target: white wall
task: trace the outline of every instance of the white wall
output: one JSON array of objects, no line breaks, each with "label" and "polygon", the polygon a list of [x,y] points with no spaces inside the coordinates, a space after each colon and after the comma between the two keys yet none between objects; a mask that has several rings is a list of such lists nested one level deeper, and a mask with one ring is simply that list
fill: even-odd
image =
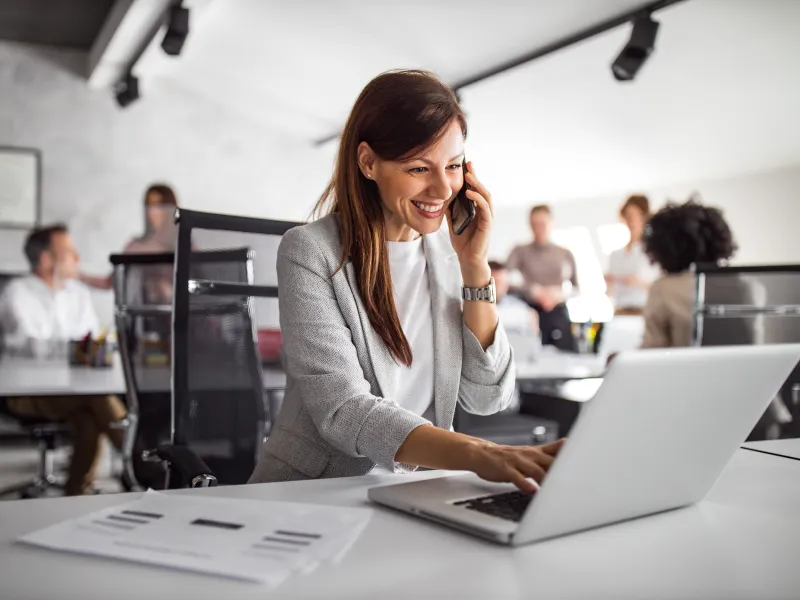
[{"label": "white wall", "polygon": [[[800,263],[800,165],[792,167],[721,180],[689,183],[654,189],[630,191],[646,193],[657,210],[668,198],[683,202],[693,190],[699,191],[704,203],[722,208],[740,248],[732,263],[739,264]],[[553,205],[557,228],[587,226],[594,236],[598,226],[617,222],[617,215],[624,198],[615,196],[562,202]],[[504,258],[513,246],[530,240],[527,207],[502,207],[502,199],[496,199],[495,234],[490,252],[493,257]],[[605,266],[605,260],[595,239],[596,248]]]},{"label": "white wall", "polygon": [[[108,271],[107,255],[120,250],[128,239],[141,234],[143,219],[142,194],[149,183],[163,180],[174,186],[184,207],[204,210],[291,220],[306,219],[330,172],[330,152],[324,155],[312,149],[307,142],[276,135],[235,112],[158,81],[142,90],[142,99],[123,110],[118,108],[109,92],[90,91],[81,75],[86,54],[0,42],[0,145],[35,147],[43,152],[43,222],[65,221],[71,228],[87,271],[102,273]],[[102,320],[110,323],[111,297],[106,293],[95,298]]]}]

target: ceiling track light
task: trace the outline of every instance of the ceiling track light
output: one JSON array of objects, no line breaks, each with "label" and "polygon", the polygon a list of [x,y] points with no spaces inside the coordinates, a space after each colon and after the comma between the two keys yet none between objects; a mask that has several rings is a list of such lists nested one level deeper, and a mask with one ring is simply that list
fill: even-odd
[{"label": "ceiling track light", "polygon": [[140,98],[138,77],[135,77],[130,71],[126,73],[125,77],[115,84],[114,91],[116,102],[120,107],[125,108]]},{"label": "ceiling track light", "polygon": [[632,29],[630,38],[611,66],[612,74],[617,81],[632,81],[636,76],[638,72],[655,49],[655,43],[659,27],[659,23],[652,19],[651,14],[635,18],[631,21]]},{"label": "ceiling track light", "polygon": [[178,56],[181,52],[186,39],[188,37],[190,25],[189,20],[189,9],[182,6],[183,4],[179,3],[169,8],[167,15],[167,29],[161,42],[161,46],[165,53],[171,56]]}]

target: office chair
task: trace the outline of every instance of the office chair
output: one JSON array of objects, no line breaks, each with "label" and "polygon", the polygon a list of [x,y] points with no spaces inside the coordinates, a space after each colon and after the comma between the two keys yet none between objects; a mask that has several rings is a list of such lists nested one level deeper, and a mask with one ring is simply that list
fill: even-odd
[{"label": "office chair", "polygon": [[24,499],[41,497],[48,489],[63,489],[63,485],[57,479],[54,472],[54,454],[61,439],[69,435],[69,427],[63,423],[19,415],[9,410],[5,398],[0,398],[0,414],[11,419],[16,422],[26,436],[37,445],[38,457],[37,473],[32,477],[11,486],[0,488],[0,497],[14,494]]},{"label": "office chair", "polygon": [[[693,266],[696,276],[692,339],[695,346],[744,345],[791,343],[800,342],[800,265],[725,267],[701,264]],[[766,411],[748,439],[775,439],[794,431],[794,436],[800,434],[800,367],[799,364]]]},{"label": "office chair", "polygon": [[557,422],[525,414],[520,414],[518,406],[492,415],[473,415],[457,405],[453,425],[455,431],[483,439],[501,445],[524,446],[546,444],[557,440],[559,428]]},{"label": "office chair", "polygon": [[[273,285],[255,285],[256,273],[274,272],[274,258],[263,260],[257,249],[265,236],[278,237],[298,224],[182,210],[176,212],[177,242],[175,259],[172,342],[172,400],[171,443],[162,445],[147,454],[148,458],[166,461],[170,465],[169,487],[202,487],[219,484],[238,484],[247,482],[257,461],[261,446],[277,411],[266,391],[257,341],[256,300],[277,297],[277,287]],[[238,264],[209,263],[202,258],[210,245],[217,248],[216,252],[244,252]]]},{"label": "office chair", "polygon": [[[0,497],[11,495],[18,495],[22,498],[35,498],[44,494],[49,488],[63,489],[63,485],[57,480],[54,471],[54,453],[60,440],[69,434],[69,427],[64,423],[20,415],[10,410],[6,399],[0,397],[0,415],[14,422],[24,436],[37,444],[38,462],[36,474],[32,477],[13,485],[0,488]],[[5,353],[5,334],[0,326],[0,361]]]},{"label": "office chair", "polygon": [[[151,448],[169,440],[171,418],[172,306],[175,253],[159,253],[155,254],[113,255],[109,257],[114,269],[115,322],[118,332],[120,355],[126,382],[128,411],[126,444],[123,451],[124,483],[126,488],[152,487],[157,489],[163,487],[164,471],[147,466],[138,460],[139,456],[134,450],[135,445]],[[196,252],[193,270],[201,270],[205,273],[225,273],[234,281],[247,282],[248,249]]]}]

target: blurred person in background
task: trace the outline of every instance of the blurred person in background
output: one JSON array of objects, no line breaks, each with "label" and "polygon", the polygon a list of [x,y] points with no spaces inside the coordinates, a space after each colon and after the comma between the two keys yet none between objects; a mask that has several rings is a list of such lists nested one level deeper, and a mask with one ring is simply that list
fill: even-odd
[{"label": "blurred person in background", "polygon": [[510,289],[510,275],[505,264],[498,261],[489,261],[490,272],[495,281],[497,306],[501,321],[507,332],[528,333],[538,335],[539,329],[539,321],[538,314],[527,303],[516,296],[509,293]]},{"label": "blurred person in background", "polygon": [[548,205],[537,205],[532,208],[530,215],[530,224],[534,239],[531,243],[514,247],[505,265],[509,271],[519,271],[524,285],[517,291],[539,315],[539,324],[543,344],[552,345],[562,350],[577,352],[577,343],[572,333],[570,319],[566,304],[566,300],[577,291],[578,285],[575,259],[571,251],[551,242],[552,222],[552,211]]},{"label": "blurred person in background", "polygon": [[500,321],[505,329],[510,342],[515,352],[515,358],[518,363],[535,362],[537,354],[541,347],[538,313],[529,306],[524,300],[510,293],[510,274],[504,263],[492,260],[488,263],[495,282],[497,306]]},{"label": "blurred person in background", "polygon": [[[681,204],[669,203],[650,219],[643,238],[644,251],[653,262],[660,267],[664,275],[652,284],[644,311],[645,331],[642,348],[692,346],[693,308],[695,289],[695,278],[690,267],[695,263],[721,264],[733,256],[737,249],[732,232],[721,210],[691,200]],[[728,302],[734,304],[743,303],[752,304],[753,289],[743,280],[732,278],[735,288],[730,290]],[[752,339],[745,343],[753,343]]]},{"label": "blurred person in background", "polygon": [[[36,357],[54,354],[53,350],[60,345],[65,356],[68,341],[82,339],[88,334],[97,336],[100,329],[88,288],[78,280],[79,257],[66,226],[56,225],[31,231],[25,242],[24,251],[31,267],[31,274],[11,281],[0,299],[0,322],[7,346],[10,350]],[[118,450],[122,448],[124,432],[111,426],[126,417],[126,409],[117,396],[72,396],[13,397],[6,400],[9,411],[19,416],[68,423],[73,427],[73,450],[65,492],[68,496],[92,493],[96,467],[100,455],[102,435],[106,435]]]},{"label": "blurred person in background", "polygon": [[[126,254],[162,253],[175,252],[175,230],[174,214],[178,206],[177,196],[171,187],[165,184],[153,184],[146,190],[144,198],[145,214],[145,227],[144,234],[128,242],[121,253]],[[172,267],[154,266],[147,269],[148,280],[145,285],[154,301],[171,301],[172,291]],[[109,290],[112,286],[112,275],[96,276],[81,274],[80,278],[82,282],[96,289]]]},{"label": "blurred person in background", "polygon": [[613,301],[616,315],[642,315],[647,299],[649,288],[659,276],[659,270],[651,261],[645,252],[641,239],[650,214],[650,208],[648,198],[642,195],[632,195],[625,202],[620,211],[620,216],[630,232],[630,240],[626,246],[609,254],[609,269],[605,277],[608,294]]}]

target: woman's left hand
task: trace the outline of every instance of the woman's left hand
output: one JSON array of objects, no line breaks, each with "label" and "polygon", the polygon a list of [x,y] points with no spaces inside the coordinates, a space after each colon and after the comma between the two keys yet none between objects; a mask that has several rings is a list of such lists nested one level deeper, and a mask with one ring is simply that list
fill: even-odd
[{"label": "woman's left hand", "polygon": [[491,195],[484,185],[476,177],[471,161],[467,165],[468,169],[465,175],[465,181],[470,187],[466,193],[467,197],[474,202],[476,210],[475,218],[468,228],[459,236],[454,235],[451,215],[449,210],[446,212],[452,245],[458,256],[465,285],[476,287],[486,285],[489,279],[488,252],[493,221],[493,209]]}]

